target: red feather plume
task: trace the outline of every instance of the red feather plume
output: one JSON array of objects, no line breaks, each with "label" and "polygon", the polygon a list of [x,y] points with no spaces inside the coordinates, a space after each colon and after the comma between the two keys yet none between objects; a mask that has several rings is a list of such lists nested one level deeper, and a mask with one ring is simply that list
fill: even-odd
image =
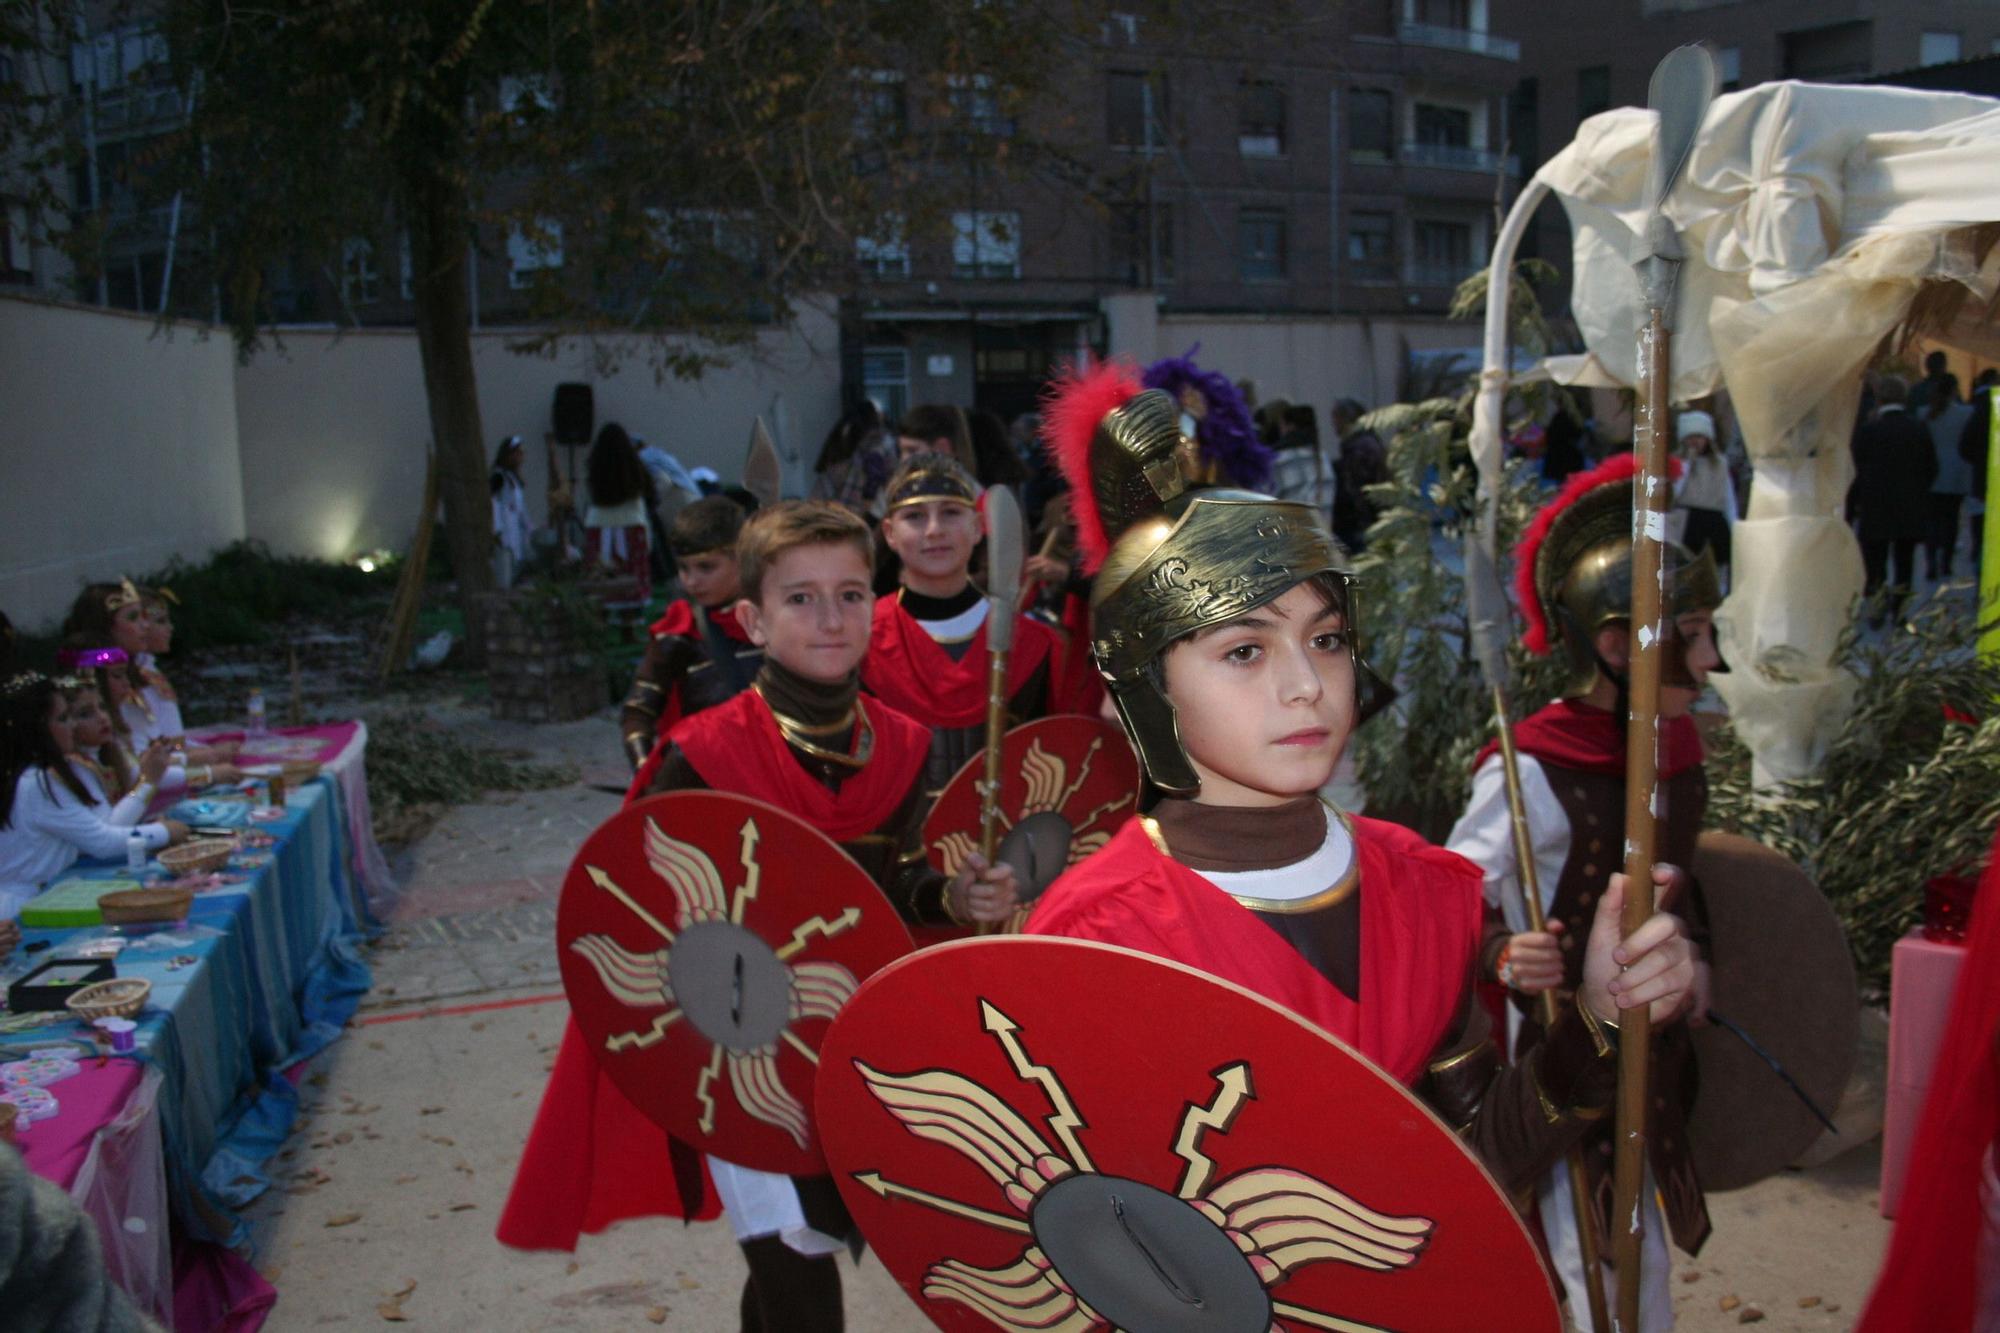
[{"label": "red feather plume", "polygon": [[1116,534],[1107,532],[1092,486],[1091,447],[1097,428],[1107,414],[1131,401],[1143,388],[1138,367],[1121,359],[1092,365],[1071,365],[1044,396],[1042,434],[1070,488],[1070,504],[1085,573],[1095,573],[1108,554]]},{"label": "red feather plume", "polygon": [[[1526,626],[1522,641],[1531,654],[1545,656],[1551,649],[1548,624],[1536,584],[1535,565],[1539,550],[1557,517],[1588,492],[1606,484],[1618,482],[1630,483],[1640,468],[1636,452],[1617,453],[1594,469],[1571,475],[1553,499],[1541,508],[1521,537],[1514,551],[1514,580],[1516,597]],[[1682,470],[1680,460],[1669,458],[1669,476],[1676,479]]]}]

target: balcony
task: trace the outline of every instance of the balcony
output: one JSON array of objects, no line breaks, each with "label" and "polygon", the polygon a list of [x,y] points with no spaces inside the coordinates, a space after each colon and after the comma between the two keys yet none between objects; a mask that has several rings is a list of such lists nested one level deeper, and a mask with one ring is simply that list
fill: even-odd
[{"label": "balcony", "polygon": [[1504,168],[1508,176],[1520,175],[1519,159],[1486,149],[1455,145],[1413,142],[1405,142],[1399,146],[1399,161],[1406,165],[1427,166],[1492,174]]},{"label": "balcony", "polygon": [[1403,43],[1478,54],[1517,63],[1520,58],[1520,45],[1518,41],[1475,30],[1420,23],[1403,23],[1398,25],[1398,36]]}]

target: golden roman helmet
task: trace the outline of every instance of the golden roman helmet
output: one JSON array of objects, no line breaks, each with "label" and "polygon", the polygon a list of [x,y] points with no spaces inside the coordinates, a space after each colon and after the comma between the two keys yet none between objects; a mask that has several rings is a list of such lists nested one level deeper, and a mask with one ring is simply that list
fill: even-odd
[{"label": "golden roman helmet", "polygon": [[1142,389],[1135,369],[1116,361],[1073,375],[1058,385],[1045,414],[1045,434],[1071,484],[1078,536],[1087,569],[1096,569],[1091,598],[1093,652],[1117,711],[1153,783],[1169,792],[1192,793],[1201,785],[1179,737],[1174,709],[1149,667],[1175,641],[1271,602],[1302,581],[1322,573],[1336,574],[1348,590],[1347,612],[1352,646],[1353,583],[1324,517],[1310,507],[1245,490],[1190,488],[1201,467],[1197,446],[1179,432],[1180,405],[1165,391]]},{"label": "golden roman helmet", "polygon": [[[1598,631],[1613,623],[1629,623],[1632,610],[1633,486],[1635,455],[1621,453],[1591,471],[1575,475],[1529,526],[1516,552],[1516,585],[1527,627],[1523,641],[1530,651],[1543,656],[1559,643],[1570,668],[1564,694],[1573,697],[1589,692],[1601,670],[1595,644]],[[1686,688],[1698,687],[1685,662],[1684,646],[1673,626],[1674,618],[1691,612],[1715,610],[1722,598],[1713,552],[1705,549],[1698,558],[1671,541],[1667,545],[1667,637],[1662,682]]]},{"label": "golden roman helmet", "polygon": [[933,452],[923,452],[911,456],[898,465],[884,487],[885,513],[911,505],[935,501],[955,501],[970,505],[976,504],[980,493],[979,485],[951,455]]}]

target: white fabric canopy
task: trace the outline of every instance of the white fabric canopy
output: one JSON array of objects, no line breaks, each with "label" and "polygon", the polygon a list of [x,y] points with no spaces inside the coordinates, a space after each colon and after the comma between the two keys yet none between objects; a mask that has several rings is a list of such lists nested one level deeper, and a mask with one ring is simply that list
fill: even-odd
[{"label": "white fabric canopy", "polygon": [[[1862,370],[1927,281],[1960,281],[1983,303],[2000,280],[2000,246],[1982,268],[1973,262],[1965,228],[2000,218],[2000,101],[1960,94],[1785,82],[1716,98],[1668,208],[1685,245],[1674,326],[1672,398],[1678,402],[1728,388],[1756,471],[1746,518],[1734,530],[1733,590],[1717,616],[1720,642],[1733,671],[1714,679],[1766,783],[1814,773],[1851,705],[1855,683],[1833,660],[1863,578],[1858,546],[1842,519]],[[1655,117],[1647,109],[1621,108],[1585,120],[1573,142],[1541,169],[1523,201],[1543,187],[1559,196],[1575,232],[1573,309],[1591,355],[1614,378],[1634,384],[1643,306],[1633,265]],[[1495,254],[1497,272],[1512,254]]]}]

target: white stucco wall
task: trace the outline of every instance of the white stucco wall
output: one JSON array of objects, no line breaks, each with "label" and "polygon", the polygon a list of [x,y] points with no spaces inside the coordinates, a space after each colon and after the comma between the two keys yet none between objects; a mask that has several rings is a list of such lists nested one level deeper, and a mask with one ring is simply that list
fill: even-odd
[{"label": "white stucco wall", "polygon": [[[339,560],[375,547],[402,549],[413,533],[423,486],[429,427],[418,347],[411,330],[284,331],[280,346],[258,354],[236,377],[236,401],[242,439],[242,487],[249,534],[279,551]],[[643,341],[634,340],[608,371],[587,344],[566,344],[553,356],[515,353],[520,334],[489,330],[474,336],[474,351],[483,422],[490,444],[517,432],[528,440],[527,480],[530,512],[539,523],[545,511],[546,434],[556,384],[575,380],[593,384],[597,425],[614,420],[692,466],[708,465],[729,481],[739,478],[753,418],[761,413],[788,461],[788,493],[803,492],[821,439],[839,415],[838,327],[830,312],[812,306],[794,324],[733,355],[733,363],[692,382],[656,379]]]},{"label": "white stucco wall", "polygon": [[228,338],[187,327],[163,329],[150,317],[21,298],[0,297],[0,399],[6,413],[0,431],[0,608],[24,628],[40,628],[60,618],[83,583],[156,569],[176,554],[195,558],[246,535],[234,386],[234,353]]}]

